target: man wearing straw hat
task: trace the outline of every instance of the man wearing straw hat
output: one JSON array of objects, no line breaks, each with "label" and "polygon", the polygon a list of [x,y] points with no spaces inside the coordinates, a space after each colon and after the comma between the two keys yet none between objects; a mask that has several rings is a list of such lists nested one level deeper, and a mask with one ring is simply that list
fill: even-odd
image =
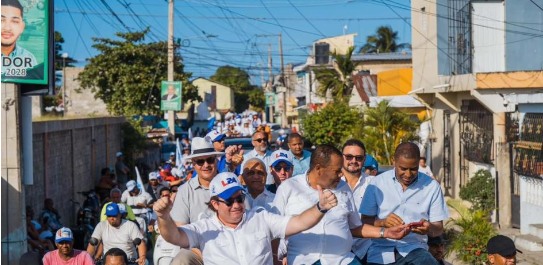
[{"label": "man wearing straw hat", "polygon": [[[213,213],[205,203],[209,201],[210,195],[209,187],[212,180],[218,173],[217,158],[225,154],[224,152],[216,152],[210,137],[195,137],[192,142],[190,155],[185,157],[185,161],[191,161],[192,165],[197,173],[197,177],[193,177],[186,183],[179,188],[176,200],[175,200],[170,214],[177,226],[193,223],[199,220],[213,216]],[[194,252],[182,248],[172,264],[203,264],[202,258],[198,250]]]}]

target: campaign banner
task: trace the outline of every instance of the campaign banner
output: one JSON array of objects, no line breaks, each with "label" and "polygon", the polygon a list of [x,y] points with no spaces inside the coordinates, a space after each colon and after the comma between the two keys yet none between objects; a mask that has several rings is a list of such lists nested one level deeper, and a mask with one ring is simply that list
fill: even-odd
[{"label": "campaign banner", "polygon": [[47,85],[49,80],[49,60],[54,59],[49,57],[49,46],[49,0],[1,0],[2,27],[1,32],[2,55],[1,78],[3,82],[31,84]]},{"label": "campaign banner", "polygon": [[266,105],[275,105],[276,98],[276,94],[272,92],[267,92],[265,95],[266,101]]},{"label": "campaign banner", "polygon": [[161,90],[161,110],[166,111],[177,111],[181,110],[182,82],[180,81],[162,81]]}]

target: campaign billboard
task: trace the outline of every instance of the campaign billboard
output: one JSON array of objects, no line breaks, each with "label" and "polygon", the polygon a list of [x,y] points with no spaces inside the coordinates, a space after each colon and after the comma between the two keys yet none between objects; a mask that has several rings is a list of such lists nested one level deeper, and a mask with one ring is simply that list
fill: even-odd
[{"label": "campaign billboard", "polygon": [[49,0],[1,0],[2,27],[1,32],[2,53],[1,78],[3,82],[27,84],[48,85],[50,75],[49,71],[50,67],[50,47],[50,28],[50,5]]},{"label": "campaign billboard", "polygon": [[166,111],[177,111],[181,110],[182,85],[182,81],[162,81],[161,90],[161,110]]}]

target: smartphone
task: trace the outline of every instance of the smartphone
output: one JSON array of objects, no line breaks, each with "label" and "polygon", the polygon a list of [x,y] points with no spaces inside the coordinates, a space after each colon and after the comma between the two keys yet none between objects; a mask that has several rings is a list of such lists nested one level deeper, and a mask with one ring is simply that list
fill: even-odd
[{"label": "smartphone", "polygon": [[409,225],[411,228],[416,227],[414,228],[418,227],[423,226],[423,222],[412,222],[414,223],[410,223]]}]

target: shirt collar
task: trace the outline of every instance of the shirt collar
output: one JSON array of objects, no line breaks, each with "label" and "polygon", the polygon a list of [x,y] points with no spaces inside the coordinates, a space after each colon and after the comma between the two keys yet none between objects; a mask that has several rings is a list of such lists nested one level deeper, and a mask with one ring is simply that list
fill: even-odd
[{"label": "shirt collar", "polygon": [[[371,177],[363,172],[361,172],[361,174],[357,181],[357,184],[356,182],[355,188],[356,188],[362,184],[367,183],[365,182],[370,181],[365,179]],[[342,176],[341,179],[346,182],[347,182],[347,180],[345,176]],[[362,183],[362,180],[365,180],[364,183]]]},{"label": "shirt collar", "polygon": [[201,185],[199,181],[199,176],[195,178],[192,178],[189,182],[190,185],[193,190],[202,189],[207,190],[210,188],[206,188]]}]

